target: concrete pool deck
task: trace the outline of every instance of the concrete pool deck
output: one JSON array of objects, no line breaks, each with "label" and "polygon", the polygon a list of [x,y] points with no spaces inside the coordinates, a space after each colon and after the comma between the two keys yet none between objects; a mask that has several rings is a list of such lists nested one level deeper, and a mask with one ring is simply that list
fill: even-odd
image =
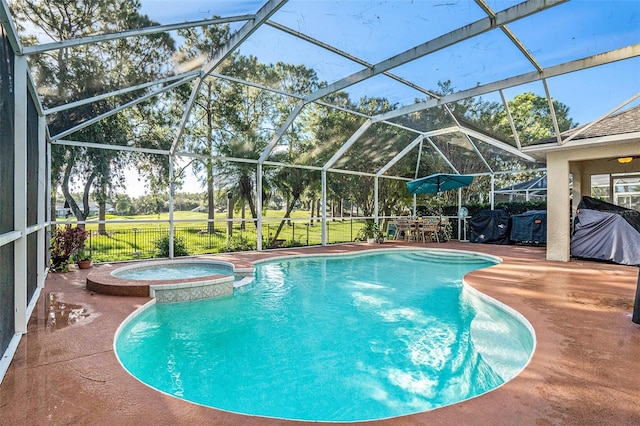
[{"label": "concrete pool deck", "polygon": [[[302,249],[218,255],[213,258],[234,262],[240,268],[262,258],[293,254],[342,253],[377,248],[404,247],[433,247],[468,250],[496,255],[505,260],[502,264],[466,275],[470,285],[519,311],[530,321],[536,331],[537,347],[531,362],[521,374],[498,389],[470,400],[424,413],[380,421],[357,423],[378,425],[489,424],[520,425],[591,424],[631,425],[640,423],[640,325],[630,322],[639,268],[576,260],[566,263],[546,262],[544,248],[516,246],[496,246],[451,242],[439,245],[397,242],[383,244],[351,244]],[[16,354],[0,387],[0,425],[76,424],[81,425],[166,425],[170,424],[251,425],[298,425],[306,423],[244,416],[195,405],[158,392],[138,382],[120,366],[113,352],[113,337],[118,326],[130,313],[148,301],[149,297],[120,297],[93,293],[84,288],[88,269],[61,274],[50,274]]]}]

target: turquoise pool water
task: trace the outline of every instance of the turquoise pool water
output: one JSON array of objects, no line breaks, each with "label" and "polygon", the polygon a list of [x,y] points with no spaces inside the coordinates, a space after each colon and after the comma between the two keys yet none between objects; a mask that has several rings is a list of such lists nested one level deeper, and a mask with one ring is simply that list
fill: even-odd
[{"label": "turquoise pool water", "polygon": [[234,274],[232,268],[218,263],[192,262],[194,263],[177,263],[167,264],[157,263],[153,265],[134,267],[129,267],[114,271],[113,275],[119,278],[138,280],[164,280],[194,278],[220,274],[229,276]]},{"label": "turquoise pool water", "polygon": [[386,418],[424,411],[464,400],[496,388],[514,376],[526,365],[533,351],[534,339],[526,325],[462,284],[461,277],[472,270],[489,266],[496,262],[483,257],[422,251],[395,251],[354,256],[310,257],[274,261],[256,265],[256,282],[248,289],[223,298],[189,302],[152,305],[127,323],[116,337],[115,350],[123,366],[133,375],[146,384],[176,397],[224,410],[262,416],[302,420],[351,421]]}]

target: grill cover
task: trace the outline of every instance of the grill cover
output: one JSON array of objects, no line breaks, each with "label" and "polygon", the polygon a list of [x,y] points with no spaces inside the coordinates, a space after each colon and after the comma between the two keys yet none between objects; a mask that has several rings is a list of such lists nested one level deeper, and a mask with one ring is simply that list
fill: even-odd
[{"label": "grill cover", "polygon": [[532,210],[521,214],[512,216],[512,221],[511,240],[516,242],[540,244],[546,244],[547,224],[547,210]]},{"label": "grill cover", "polygon": [[577,257],[604,260],[627,265],[640,265],[640,212],[624,208],[587,197],[583,197],[578,209],[574,225],[574,231],[571,241],[571,255]]},{"label": "grill cover", "polygon": [[509,244],[510,226],[510,217],[506,211],[502,210],[483,210],[469,219],[470,235],[470,242],[475,243],[500,244]]}]

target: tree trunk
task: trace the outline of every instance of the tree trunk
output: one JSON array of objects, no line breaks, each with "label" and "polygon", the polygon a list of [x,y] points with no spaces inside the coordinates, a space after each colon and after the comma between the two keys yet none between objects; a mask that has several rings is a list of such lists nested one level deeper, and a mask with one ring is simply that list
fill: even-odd
[{"label": "tree trunk", "polygon": [[208,220],[209,220],[207,229],[209,234],[215,233],[215,223],[212,221],[215,217],[215,200],[214,187],[213,172],[211,164],[211,160],[207,160],[207,174],[208,172],[207,181],[207,192],[208,214]]},{"label": "tree trunk", "polygon": [[57,218],[56,198],[55,193],[55,186],[52,185],[52,193],[50,197],[50,210],[51,220],[56,222]]},{"label": "tree trunk", "polygon": [[[255,204],[252,195],[252,191],[251,178],[248,176],[241,176],[239,184],[241,197],[249,203],[249,208],[253,218],[254,219],[257,219],[257,213]],[[257,230],[258,225],[257,220],[255,220],[254,224]],[[258,202],[262,202],[259,199]]]},{"label": "tree trunk", "polygon": [[278,238],[279,235],[285,223],[290,217],[290,215],[295,205],[299,198],[294,196],[291,201],[287,206],[287,210],[276,231],[273,238],[272,239],[271,244],[273,245]]},{"label": "tree trunk", "polygon": [[212,235],[215,231],[215,225],[213,221],[215,214],[215,205],[214,182],[213,163],[210,156],[213,154],[212,117],[212,107],[211,103],[212,95],[212,84],[208,81],[207,86],[208,93],[207,100],[207,107],[206,111],[207,117],[207,144],[209,157],[206,164],[207,172],[207,187],[208,209],[208,218],[211,222],[208,222],[208,233]]},{"label": "tree trunk", "polygon": [[241,230],[245,230],[246,229],[245,224],[246,203],[243,201],[241,211],[241,219],[242,219],[240,227]]},{"label": "tree trunk", "polygon": [[[88,200],[89,190],[96,174],[95,171],[91,173],[87,182],[85,185],[83,197],[83,210],[80,210],[80,208],[74,199],[70,192],[69,187],[70,178],[72,170],[74,164],[70,160],[66,166],[62,183],[61,184],[61,188],[66,201],[78,221],[85,221],[89,212]],[[84,224],[78,224],[78,227],[85,228]]]},{"label": "tree trunk", "polygon": [[101,235],[107,235],[106,229],[106,225],[104,222],[106,219],[106,202],[103,198],[103,200],[99,201],[99,216],[98,233]]},{"label": "tree trunk", "polygon": [[314,221],[315,205],[315,201],[316,200],[312,199],[310,201],[310,218],[311,216],[310,222],[310,226],[314,226]]}]

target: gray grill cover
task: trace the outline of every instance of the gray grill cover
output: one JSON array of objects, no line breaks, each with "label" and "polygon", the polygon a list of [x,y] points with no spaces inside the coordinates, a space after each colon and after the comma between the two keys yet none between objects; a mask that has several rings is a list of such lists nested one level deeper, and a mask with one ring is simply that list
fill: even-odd
[{"label": "gray grill cover", "polygon": [[609,212],[586,209],[579,209],[576,218],[571,244],[571,256],[604,260],[627,265],[640,265],[640,233],[619,214]]}]

